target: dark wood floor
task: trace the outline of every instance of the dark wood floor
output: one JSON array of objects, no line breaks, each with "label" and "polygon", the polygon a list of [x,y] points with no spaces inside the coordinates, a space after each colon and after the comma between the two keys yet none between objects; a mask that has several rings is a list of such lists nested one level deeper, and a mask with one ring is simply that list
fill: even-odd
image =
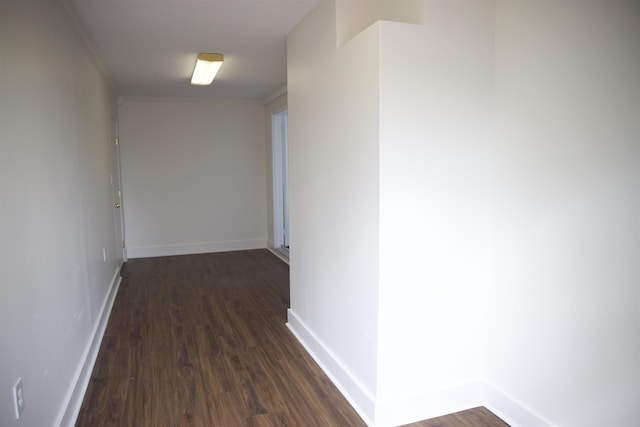
[{"label": "dark wood floor", "polygon": [[[123,277],[76,426],[364,426],[362,420],[286,328],[286,311],[289,306],[288,266],[266,250],[247,251],[131,260],[123,268]],[[507,425],[484,408],[476,409],[410,425],[414,427],[471,426],[501,427]]]},{"label": "dark wood floor", "polygon": [[414,423],[404,426],[405,427],[508,427],[510,426],[484,407],[477,407],[469,410]]}]

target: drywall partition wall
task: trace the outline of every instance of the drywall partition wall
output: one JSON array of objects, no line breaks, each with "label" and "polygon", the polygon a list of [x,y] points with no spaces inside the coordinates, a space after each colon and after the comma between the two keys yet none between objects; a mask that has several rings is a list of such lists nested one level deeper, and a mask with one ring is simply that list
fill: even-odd
[{"label": "drywall partition wall", "polygon": [[394,21],[407,23],[420,24],[424,24],[425,10],[425,0],[369,0],[365,1],[343,0],[336,0],[335,4],[336,10],[336,40],[338,47],[371,25],[380,20]]},{"label": "drywall partition wall", "polygon": [[[484,216],[487,168],[481,154],[491,135],[494,5],[490,2],[436,2],[426,2],[427,13],[425,26],[379,21],[333,51],[330,35],[334,2],[324,2],[289,35],[289,92],[292,225],[291,294],[290,324],[339,384],[367,422],[378,426],[397,425],[479,405],[483,402],[482,366],[484,322],[483,287],[486,274],[482,255],[486,228]],[[363,361],[375,363],[375,372],[364,370]],[[368,313],[365,301],[373,301]],[[358,341],[362,336],[375,340]]]},{"label": "drywall partition wall", "polygon": [[260,103],[227,101],[205,102],[125,99],[119,110],[123,191],[128,254],[130,258],[246,249],[267,247],[266,172],[264,108]]},{"label": "drywall partition wall", "polygon": [[[109,130],[111,98],[107,84],[82,45],[63,8],[58,2],[44,1],[0,2],[0,206],[0,368],[0,426],[45,426],[72,423],[75,409],[82,399],[83,383],[91,372],[91,350],[99,346],[101,322],[108,313],[108,303],[117,285],[118,272],[110,182],[110,137]],[[19,421],[14,416],[12,388],[19,376],[23,380],[25,408]]]},{"label": "drywall partition wall", "polygon": [[[358,141],[359,119],[347,124],[325,112],[347,108],[361,109],[360,119],[369,118],[369,110],[349,96],[354,85],[342,85],[354,74],[370,75],[346,59],[322,44],[331,25],[332,2],[325,2],[295,29],[289,40],[290,124],[299,145],[292,143],[292,168],[305,182],[292,193],[294,242],[302,252],[292,254],[292,307],[289,320],[328,370],[344,384],[355,377],[355,387],[345,387],[369,424],[394,425],[483,403],[514,425],[634,425],[638,418],[640,364],[639,315],[640,249],[640,119],[640,17],[637,2],[525,2],[426,1],[425,28],[383,22],[370,27],[343,46],[356,46],[373,31],[379,31],[380,57],[367,71],[379,73],[379,173],[349,175],[347,165],[337,168],[341,186],[352,185],[361,177],[379,182],[378,244],[378,262],[364,269],[361,251],[338,254],[352,262],[346,272],[379,269],[377,322],[376,373],[362,377],[347,369],[356,358],[347,356],[341,338],[359,335],[355,324],[369,317],[334,315],[333,309],[359,300],[352,283],[341,281],[340,263],[327,253],[336,249],[329,235],[340,224],[365,205],[336,205],[328,194],[332,177],[325,168],[344,147],[333,144]],[[330,275],[347,293],[337,298],[317,280]],[[361,378],[371,395],[354,392]],[[353,341],[351,352],[358,352],[363,344]],[[327,211],[333,206],[353,208]]]},{"label": "drywall partition wall", "polygon": [[551,2],[498,2],[496,10],[496,83],[495,214],[493,242],[495,260],[493,285],[490,289],[487,364],[487,380],[503,393],[520,402],[553,425],[572,426],[637,425],[640,415],[640,338],[640,286],[640,6],[639,2],[557,1]]},{"label": "drywall partition wall", "polygon": [[377,285],[378,209],[378,125],[379,27],[374,25],[337,49],[335,39],[335,3],[324,0],[288,35],[288,79],[291,243],[291,308],[289,314],[289,325],[325,368],[364,417],[372,419],[375,392],[378,290]]},{"label": "drywall partition wall", "polygon": [[424,26],[381,21],[380,94],[380,269],[376,425],[399,425],[481,405],[484,343],[484,289],[486,285],[487,213],[489,206],[486,152],[491,141],[492,119],[493,49],[494,6],[491,1],[427,1]]}]

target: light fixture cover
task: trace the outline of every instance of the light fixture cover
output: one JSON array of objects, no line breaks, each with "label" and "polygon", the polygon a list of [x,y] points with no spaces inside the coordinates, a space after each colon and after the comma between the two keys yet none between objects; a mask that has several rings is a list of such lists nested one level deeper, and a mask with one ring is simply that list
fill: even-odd
[{"label": "light fixture cover", "polygon": [[224,60],[223,55],[215,53],[200,53],[197,58],[196,63],[191,80],[191,85],[210,85],[221,66]]}]

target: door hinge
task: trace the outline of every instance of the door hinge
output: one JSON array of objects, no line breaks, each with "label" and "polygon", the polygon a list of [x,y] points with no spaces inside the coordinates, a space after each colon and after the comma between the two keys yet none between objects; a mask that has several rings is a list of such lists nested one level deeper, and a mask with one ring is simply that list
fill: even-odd
[{"label": "door hinge", "polygon": [[122,248],[125,248],[125,242],[123,239],[122,244]]},{"label": "door hinge", "polygon": [[115,145],[118,146],[119,144],[119,139],[117,136],[115,139]]}]

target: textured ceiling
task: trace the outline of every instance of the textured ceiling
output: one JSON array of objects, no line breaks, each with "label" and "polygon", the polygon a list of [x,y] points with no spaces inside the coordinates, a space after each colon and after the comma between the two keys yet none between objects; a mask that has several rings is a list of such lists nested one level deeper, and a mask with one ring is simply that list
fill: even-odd
[{"label": "textured ceiling", "polygon": [[[70,0],[93,41],[98,54],[120,94],[126,97],[169,97],[203,99],[262,99],[286,85],[286,35],[320,0]],[[196,56],[201,52],[222,53],[225,57],[225,61],[212,86],[191,86],[189,82]]]}]

